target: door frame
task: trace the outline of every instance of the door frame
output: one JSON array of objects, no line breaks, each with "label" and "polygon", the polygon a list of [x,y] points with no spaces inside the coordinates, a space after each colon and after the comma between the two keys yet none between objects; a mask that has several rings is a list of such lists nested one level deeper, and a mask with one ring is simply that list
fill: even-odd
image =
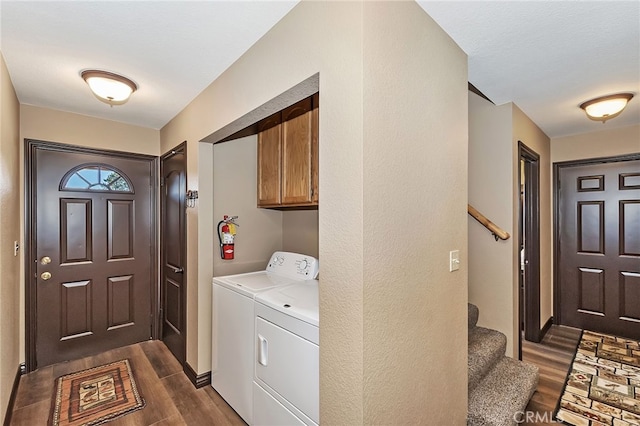
[{"label": "door frame", "polygon": [[[160,221],[159,224],[159,254],[158,263],[159,267],[158,294],[158,310],[155,316],[158,326],[158,338],[162,340],[163,334],[164,321],[163,318],[162,305],[164,298],[163,288],[164,280],[164,257],[165,245],[163,229],[165,211],[164,206],[164,192],[159,194],[158,200]],[[184,219],[181,232],[184,238],[184,243],[182,255],[185,263],[183,267],[182,297],[181,316],[181,320],[184,329],[181,331],[184,337],[184,344],[183,351],[184,355],[183,368],[187,365],[187,328],[186,324],[187,314],[187,288],[188,266],[186,249],[187,247],[187,238],[186,225],[187,215],[185,210]],[[188,187],[187,172],[187,140],[164,153],[159,160],[159,179],[164,179],[164,161],[179,152],[182,152],[184,156],[185,174],[185,191]],[[164,181],[159,186],[160,190],[164,189]],[[185,203],[185,209],[187,208]]]},{"label": "door frame", "polygon": [[151,261],[151,291],[150,298],[152,318],[151,323],[151,335],[153,339],[157,339],[158,326],[157,321],[159,284],[158,275],[159,256],[158,239],[158,213],[156,208],[158,201],[158,157],[149,155],[85,147],[31,139],[24,139],[24,210],[24,240],[25,244],[24,253],[24,264],[25,276],[24,280],[25,296],[25,358],[26,372],[34,371],[37,367],[36,354],[36,342],[37,310],[35,286],[37,282],[35,278],[35,262],[37,262],[36,245],[36,202],[34,198],[36,183],[35,154],[38,149],[42,149],[70,153],[81,153],[148,161],[151,166],[151,237],[152,243],[150,248],[152,252]]},{"label": "door frame", "polygon": [[[540,164],[540,156],[521,141],[518,141],[518,194],[520,194],[522,183],[522,160],[525,164],[524,171],[526,187],[523,212],[521,201],[519,201],[518,271],[518,284],[519,306],[520,311],[524,310],[524,337],[526,341],[540,342],[541,338],[540,315]],[[523,275],[520,270],[520,254],[523,243],[523,235],[528,236],[524,242],[528,263],[525,264],[524,275],[524,300],[520,297]],[[518,326],[519,341],[521,346],[522,337]],[[522,220],[523,216],[527,219],[525,224]]]},{"label": "door frame", "polygon": [[560,249],[560,208],[560,173],[563,168],[599,164],[640,160],[640,153],[634,153],[617,156],[601,157],[566,161],[553,163],[553,261],[553,292],[554,302],[553,304],[555,324],[562,324],[561,311],[560,270],[559,266]]}]

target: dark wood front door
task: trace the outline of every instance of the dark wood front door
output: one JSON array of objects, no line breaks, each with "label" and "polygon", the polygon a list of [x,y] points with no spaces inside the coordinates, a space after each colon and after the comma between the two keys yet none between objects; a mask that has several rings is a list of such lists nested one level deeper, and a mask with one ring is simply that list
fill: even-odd
[{"label": "dark wood front door", "polygon": [[161,243],[162,258],[161,283],[161,312],[162,338],[165,344],[179,361],[184,365],[186,341],[185,337],[186,323],[185,301],[186,293],[185,285],[186,233],[185,213],[186,179],[186,144],[183,143],[162,157],[161,162]]},{"label": "dark wood front door", "polygon": [[557,251],[558,285],[556,310],[559,314],[560,324],[632,338],[640,340],[640,160],[629,160],[585,164],[556,166],[558,209],[557,213],[559,241]]},{"label": "dark wood front door", "polygon": [[35,323],[33,345],[37,367],[85,356],[149,339],[152,335],[152,302],[155,248],[154,239],[154,163],[152,157],[114,155],[52,144],[29,142],[31,239],[28,295],[34,309],[29,310]]}]

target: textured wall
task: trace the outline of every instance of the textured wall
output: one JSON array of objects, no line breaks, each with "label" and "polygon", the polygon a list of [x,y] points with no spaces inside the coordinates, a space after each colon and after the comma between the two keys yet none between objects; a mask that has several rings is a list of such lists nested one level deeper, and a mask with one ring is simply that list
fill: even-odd
[{"label": "textured wall", "polygon": [[507,336],[507,356],[518,357],[518,313],[519,235],[518,140],[522,142],[540,155],[540,319],[542,327],[550,317],[552,286],[551,275],[552,255],[546,249],[551,241],[552,228],[550,212],[550,140],[517,106],[512,103],[496,106],[469,92],[469,203],[511,235],[510,240],[496,242],[490,232],[469,216],[469,250],[470,254],[469,287],[469,301],[480,306],[480,325],[498,330]]},{"label": "textured wall", "polygon": [[[415,3],[321,2],[303,1],[160,131],[163,152],[183,139],[189,141],[189,187],[198,189],[198,141],[316,73],[320,74],[320,188],[322,203],[318,212],[319,255],[322,266],[320,290],[320,376],[321,422],[327,424],[359,424],[395,420],[430,422],[438,419],[463,423],[466,415],[466,351],[456,351],[452,358],[449,347],[466,347],[466,265],[456,274],[448,274],[448,251],[457,247],[466,258],[466,172],[467,144],[466,57]],[[398,231],[389,231],[388,211],[399,212],[417,232],[404,236],[406,249],[389,253],[389,242],[397,242]],[[208,371],[210,340],[200,339],[186,356],[197,372]],[[203,336],[191,331],[212,312],[202,297],[195,306],[199,313],[189,320],[188,336]],[[198,263],[198,222],[189,225],[189,262]],[[190,309],[212,277],[193,277],[199,288],[190,287]]]},{"label": "textured wall", "polygon": [[[188,180],[190,189],[198,189],[199,141],[304,80],[319,72],[322,110],[320,117],[320,187],[322,206],[318,213],[320,233],[319,251],[323,267],[320,290],[321,308],[321,390],[322,422],[329,424],[362,424],[362,283],[363,277],[362,242],[362,3],[316,2],[308,1],[297,6],[177,116],[161,130],[162,152],[184,140],[188,141]],[[209,371],[211,338],[199,338],[198,323],[211,319],[211,303],[201,295],[210,292],[211,276],[191,276],[200,260],[207,257],[198,251],[199,222],[191,217],[199,215],[197,207],[188,215],[188,297],[189,309],[199,311],[195,316],[189,315],[187,360],[198,373]],[[342,233],[335,235],[333,231],[336,221],[341,221]]]},{"label": "textured wall", "polygon": [[469,203],[493,222],[511,234],[513,239],[496,241],[487,229],[470,216],[466,219],[469,227],[469,302],[478,305],[480,312],[479,325],[500,331],[507,336],[507,355],[512,356],[518,343],[513,337],[513,323],[518,313],[511,308],[517,297],[514,286],[513,273],[514,242],[517,225],[513,218],[513,202],[512,198],[513,182],[512,104],[496,106],[469,91],[469,174],[468,179]]},{"label": "textured wall", "polygon": [[21,105],[21,138],[25,138],[97,148],[153,155],[160,155],[160,134],[157,130],[71,113],[28,105]]},{"label": "textured wall", "polygon": [[602,130],[596,132],[553,138],[551,141],[551,163],[556,162],[591,158],[614,156],[640,152],[640,125],[626,127],[620,128],[608,129],[606,123],[600,126]]},{"label": "textured wall", "polygon": [[215,233],[215,226],[222,219],[224,214],[239,216],[238,222],[240,225],[236,239],[235,260],[222,260],[219,255],[217,235],[211,241],[211,248],[215,253],[213,258],[214,276],[247,272],[264,269],[272,253],[277,250],[282,250],[282,242],[283,238],[282,221],[283,212],[275,210],[257,208],[257,135],[213,145],[213,215],[212,220]]},{"label": "textured wall", "polygon": [[[464,424],[467,404],[467,236],[467,152],[468,148],[467,109],[467,57],[449,37],[415,2],[365,2],[364,13],[364,285],[364,424]],[[449,273],[449,250],[460,249],[461,270]]]},{"label": "textured wall", "polygon": [[[318,257],[319,242],[318,237],[318,210],[301,210],[297,211],[284,211],[282,220],[283,242],[282,250],[287,251],[301,253],[316,257]],[[338,221],[336,223],[334,232],[340,232],[341,227]]]},{"label": "textured wall", "polygon": [[4,419],[14,380],[20,361],[20,343],[23,332],[20,328],[20,295],[21,281],[19,276],[20,268],[20,256],[14,256],[13,241],[20,241],[20,197],[19,120],[19,104],[3,58],[0,52],[0,419]]}]

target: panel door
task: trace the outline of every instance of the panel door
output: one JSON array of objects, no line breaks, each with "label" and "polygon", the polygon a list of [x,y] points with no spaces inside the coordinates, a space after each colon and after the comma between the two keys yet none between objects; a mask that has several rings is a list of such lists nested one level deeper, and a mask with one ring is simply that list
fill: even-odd
[{"label": "panel door", "polygon": [[313,124],[312,101],[310,97],[282,111],[282,204],[310,204],[313,198],[312,183],[313,170],[312,161],[312,132]]},{"label": "panel door", "polygon": [[281,175],[282,165],[281,161],[282,135],[281,114],[279,113],[272,116],[263,123],[259,127],[257,150],[258,154],[257,162],[258,166],[257,175],[258,176],[257,189],[258,198],[257,202],[258,206],[275,206],[281,204]]},{"label": "panel door", "polygon": [[103,351],[149,339],[151,335],[151,287],[153,246],[152,235],[152,163],[148,160],[129,159],[97,154],[51,150],[38,148],[34,158],[35,185],[32,199],[35,206],[35,259],[33,291],[36,301],[36,362],[38,367],[98,353]]},{"label": "panel door", "polygon": [[616,162],[560,168],[559,263],[560,324],[633,338],[640,339],[640,256],[640,161],[622,161]]},{"label": "panel door", "polygon": [[186,352],[186,314],[185,310],[186,286],[185,272],[186,244],[185,200],[186,194],[186,159],[184,145],[177,148],[162,158],[161,169],[162,178],[161,185],[161,233],[162,243],[161,297],[162,315],[161,319],[162,337],[165,344],[180,363],[184,364]]}]

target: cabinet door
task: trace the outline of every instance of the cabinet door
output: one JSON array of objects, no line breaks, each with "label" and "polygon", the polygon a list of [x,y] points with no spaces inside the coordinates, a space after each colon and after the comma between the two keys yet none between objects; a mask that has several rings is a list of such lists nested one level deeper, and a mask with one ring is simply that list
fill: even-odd
[{"label": "cabinet door", "polygon": [[311,168],[312,166],[311,179],[312,203],[317,205],[319,201],[319,189],[318,191],[319,174],[318,170],[319,164],[319,93],[316,93],[312,99],[312,121],[311,138],[312,136],[311,145]]},{"label": "cabinet door", "polygon": [[259,127],[257,150],[258,154],[257,187],[258,206],[273,206],[281,203],[281,174],[282,166],[281,159],[282,155],[281,150],[282,129],[280,112],[264,121]]},{"label": "cabinet door", "polygon": [[312,102],[310,97],[282,111],[282,204],[310,204],[312,200],[312,153],[311,145],[312,135]]}]

